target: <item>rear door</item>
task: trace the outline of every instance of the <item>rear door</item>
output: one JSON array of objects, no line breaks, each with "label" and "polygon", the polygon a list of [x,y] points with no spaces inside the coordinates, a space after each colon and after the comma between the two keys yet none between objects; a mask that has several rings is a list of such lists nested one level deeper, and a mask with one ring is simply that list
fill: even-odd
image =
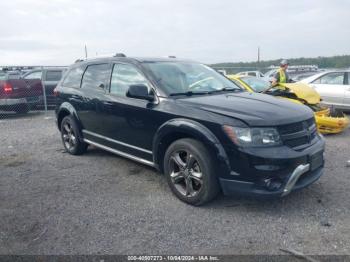
[{"label": "rear door", "polygon": [[344,105],[345,87],[346,89],[345,80],[345,72],[330,72],[320,77],[312,82],[312,85],[321,96],[323,100],[323,102],[330,105],[334,105],[339,107],[343,107]]},{"label": "rear door", "polygon": [[99,64],[91,64],[87,66],[84,73],[81,81],[80,96],[78,99],[82,100],[78,111],[78,115],[82,123],[85,130],[99,134],[104,130],[105,120],[102,109],[103,107],[102,100],[103,102],[106,92],[106,87],[110,74],[110,63],[101,63]]}]

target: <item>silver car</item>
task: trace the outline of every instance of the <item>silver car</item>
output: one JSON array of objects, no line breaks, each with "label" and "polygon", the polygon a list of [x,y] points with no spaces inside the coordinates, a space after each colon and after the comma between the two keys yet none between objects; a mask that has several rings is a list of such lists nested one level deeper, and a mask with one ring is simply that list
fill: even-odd
[{"label": "silver car", "polygon": [[336,108],[350,110],[350,70],[339,70],[335,71],[327,71],[311,76],[300,81],[300,82],[304,83],[309,84],[319,93],[323,100],[323,103],[334,106]]}]

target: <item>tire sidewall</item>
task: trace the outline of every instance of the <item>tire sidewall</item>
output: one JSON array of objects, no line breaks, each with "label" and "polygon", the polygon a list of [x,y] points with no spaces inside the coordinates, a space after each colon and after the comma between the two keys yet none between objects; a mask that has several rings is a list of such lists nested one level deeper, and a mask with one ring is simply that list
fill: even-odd
[{"label": "tire sidewall", "polygon": [[[174,194],[181,200],[189,204],[194,205],[200,205],[210,200],[211,186],[215,187],[215,185],[212,185],[213,168],[212,163],[212,158],[208,151],[201,142],[191,139],[183,139],[176,141],[170,145],[166,152],[164,159],[164,171],[169,186]],[[170,158],[173,153],[181,150],[185,150],[192,154],[195,157],[199,164],[203,175],[203,182],[202,187],[199,193],[195,196],[191,197],[187,197],[181,194],[175,187],[171,180],[170,173]]]},{"label": "tire sidewall", "polygon": [[[78,154],[80,140],[79,131],[77,127],[76,123],[72,116],[67,116],[65,117],[64,117],[61,123],[61,136],[62,142],[66,151],[73,155]],[[68,149],[65,144],[63,137],[63,127],[66,122],[67,124],[67,122],[72,126],[73,132],[76,138],[76,142],[77,141],[75,145],[72,149]]]}]

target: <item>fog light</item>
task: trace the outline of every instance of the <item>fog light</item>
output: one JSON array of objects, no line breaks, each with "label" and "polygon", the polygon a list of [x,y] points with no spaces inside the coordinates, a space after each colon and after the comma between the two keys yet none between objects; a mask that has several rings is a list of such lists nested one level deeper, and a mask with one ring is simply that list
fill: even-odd
[{"label": "fog light", "polygon": [[277,165],[256,165],[254,166],[257,170],[266,171],[275,171],[281,169],[281,167]]},{"label": "fog light", "polygon": [[271,178],[263,180],[264,187],[268,190],[271,191],[276,191],[280,189],[282,185],[282,182],[277,178]]}]

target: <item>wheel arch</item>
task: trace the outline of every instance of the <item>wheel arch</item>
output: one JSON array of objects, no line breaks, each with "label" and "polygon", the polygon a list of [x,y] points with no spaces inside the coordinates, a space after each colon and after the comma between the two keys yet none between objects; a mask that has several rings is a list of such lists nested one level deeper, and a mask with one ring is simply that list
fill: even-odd
[{"label": "wheel arch", "polygon": [[76,111],[74,107],[69,103],[67,102],[63,102],[65,103],[62,103],[57,111],[57,126],[60,131],[62,121],[64,117],[70,115],[75,119],[80,131],[82,129],[82,125],[80,121]]},{"label": "wheel arch", "polygon": [[208,128],[201,124],[195,121],[187,119],[181,118],[170,120],[163,124],[157,131],[153,141],[153,160],[157,167],[159,171],[163,173],[164,170],[163,165],[164,156],[167,149],[173,142],[179,139],[186,138],[192,138],[197,140],[201,142],[212,152],[219,164],[218,166],[221,172],[230,172],[230,164],[226,152],[217,138]]}]

